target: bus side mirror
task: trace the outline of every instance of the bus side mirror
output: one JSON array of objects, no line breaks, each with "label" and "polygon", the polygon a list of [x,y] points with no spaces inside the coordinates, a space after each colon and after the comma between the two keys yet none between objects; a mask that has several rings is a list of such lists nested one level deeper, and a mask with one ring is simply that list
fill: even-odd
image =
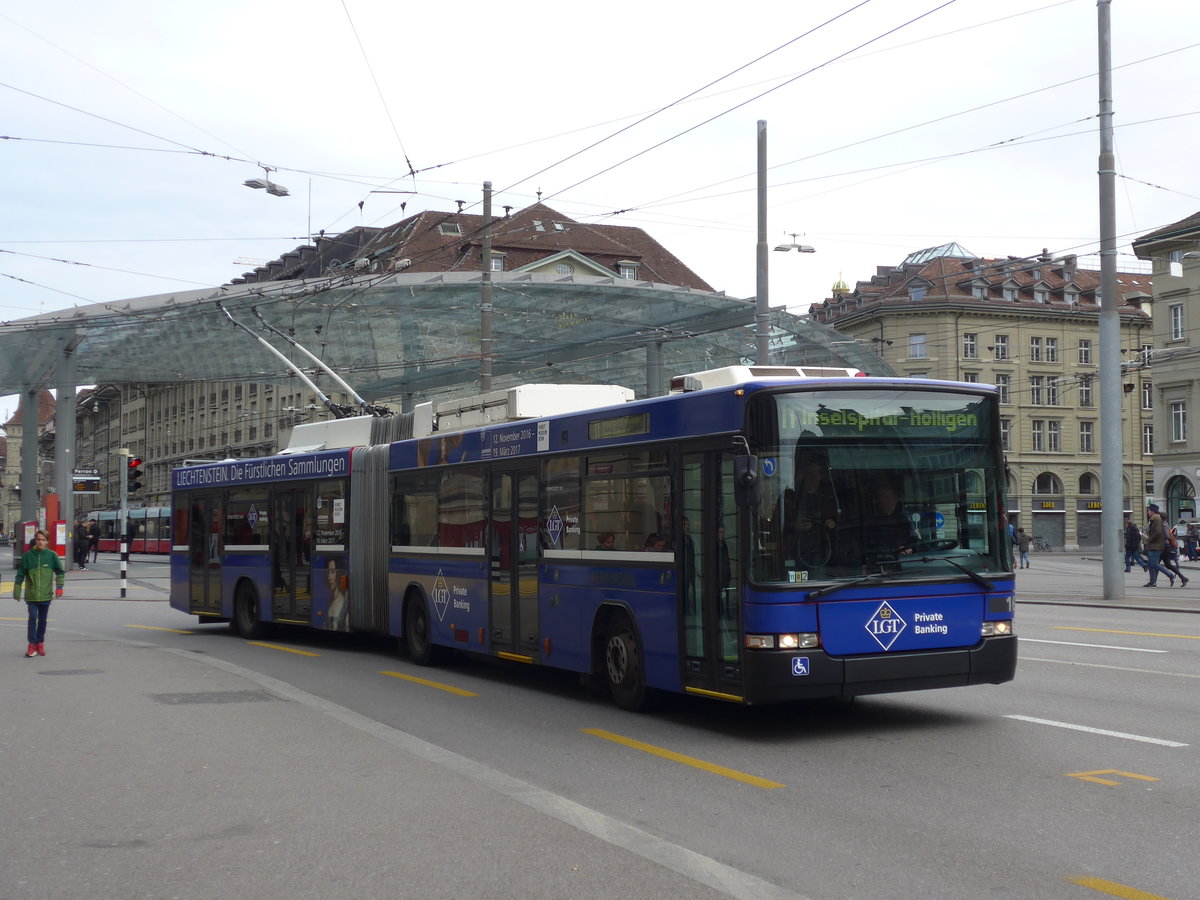
[{"label": "bus side mirror", "polygon": [[757,482],[759,465],[758,456],[744,454],[734,456],[734,483],[735,501],[740,507],[756,506],[758,501]]}]

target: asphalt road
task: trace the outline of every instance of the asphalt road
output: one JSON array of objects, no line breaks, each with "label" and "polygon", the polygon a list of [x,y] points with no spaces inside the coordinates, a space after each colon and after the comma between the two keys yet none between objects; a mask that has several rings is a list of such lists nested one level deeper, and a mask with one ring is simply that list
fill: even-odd
[{"label": "asphalt road", "polygon": [[438,670],[415,667],[383,640],[287,631],[251,643],[169,609],[165,600],[165,565],[134,562],[126,601],[118,599],[109,561],[69,579],[67,596],[54,605],[45,659],[23,660],[23,606],[0,618],[14,652],[0,656],[2,787],[0,791],[0,897],[745,897],[749,898],[1194,897],[1200,884],[1197,749],[1200,745],[1200,588],[1141,590],[1141,573],[1131,574],[1126,599],[1104,601],[1098,561],[1035,553],[1032,568],[1019,573],[1021,664],[1012,684],[863,698],[851,703],[748,709],[680,698],[652,715],[630,715],[588,695],[564,675],[466,660]]}]

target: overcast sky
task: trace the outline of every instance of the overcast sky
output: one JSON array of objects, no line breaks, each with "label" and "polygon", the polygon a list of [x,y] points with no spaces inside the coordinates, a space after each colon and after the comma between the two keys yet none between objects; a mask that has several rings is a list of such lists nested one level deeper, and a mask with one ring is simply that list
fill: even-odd
[{"label": "overcast sky", "polygon": [[[478,209],[485,179],[494,183],[496,209],[542,201],[579,221],[642,226],[717,289],[742,298],[755,295],[757,120],[768,122],[768,238],[813,245],[815,255],[771,253],[770,302],[800,311],[823,299],[839,276],[851,284],[919,249],[955,240],[980,256],[1094,253],[1098,245],[1097,7],[1094,0],[746,0],[728,7],[614,0],[598,5],[555,2],[422,4],[377,0],[221,0],[177,2],[47,0],[0,13],[0,321],[91,303],[217,285],[306,241],[309,234],[389,224],[420,210]],[[1128,246],[1133,237],[1200,211],[1195,148],[1200,145],[1200,4],[1192,0],[1112,0],[1119,269],[1141,271]],[[291,192],[280,198],[241,184],[265,172]],[[6,420],[15,403],[4,397],[0,412]]]}]

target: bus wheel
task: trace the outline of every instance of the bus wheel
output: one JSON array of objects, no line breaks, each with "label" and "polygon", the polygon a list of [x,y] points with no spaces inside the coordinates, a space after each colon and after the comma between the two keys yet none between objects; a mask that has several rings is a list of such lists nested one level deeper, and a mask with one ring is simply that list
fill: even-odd
[{"label": "bus wheel", "polygon": [[250,639],[260,637],[264,630],[259,611],[259,602],[257,593],[251,584],[243,583],[238,588],[235,594],[233,615],[230,625],[234,633],[243,638]]},{"label": "bus wheel", "polygon": [[432,639],[431,626],[425,599],[417,593],[409,597],[405,607],[405,641],[408,652],[413,662],[422,666],[432,666],[444,662],[447,654],[445,649],[434,644]]},{"label": "bus wheel", "polygon": [[632,628],[625,621],[616,621],[609,632],[605,648],[605,662],[610,692],[613,700],[618,707],[631,711],[638,711],[647,708],[650,698],[650,691],[646,688],[640,649]]}]

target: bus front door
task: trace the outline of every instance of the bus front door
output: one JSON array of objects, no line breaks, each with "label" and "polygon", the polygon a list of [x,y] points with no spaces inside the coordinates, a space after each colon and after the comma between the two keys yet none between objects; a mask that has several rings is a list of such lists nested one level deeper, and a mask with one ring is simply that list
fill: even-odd
[{"label": "bus front door", "polygon": [[733,492],[733,455],[727,452],[687,453],[683,460],[682,545],[677,554],[680,566],[682,641],[684,660],[684,685],[687,692],[733,700],[742,698],[740,559],[737,510]]},{"label": "bus front door", "polygon": [[490,565],[490,591],[489,606],[492,648],[500,657],[529,662],[539,659],[538,639],[539,635],[537,562],[539,553],[537,471],[533,466],[508,470],[493,470],[491,477],[491,507],[489,545]]},{"label": "bus front door", "polygon": [[189,543],[189,608],[192,613],[220,615],[221,611],[221,505],[218,497],[194,497],[190,502]]},{"label": "bus front door", "polygon": [[272,610],[274,620],[296,624],[309,624],[312,611],[311,583],[312,523],[308,490],[280,490],[272,493],[270,531],[270,543],[272,574]]}]

